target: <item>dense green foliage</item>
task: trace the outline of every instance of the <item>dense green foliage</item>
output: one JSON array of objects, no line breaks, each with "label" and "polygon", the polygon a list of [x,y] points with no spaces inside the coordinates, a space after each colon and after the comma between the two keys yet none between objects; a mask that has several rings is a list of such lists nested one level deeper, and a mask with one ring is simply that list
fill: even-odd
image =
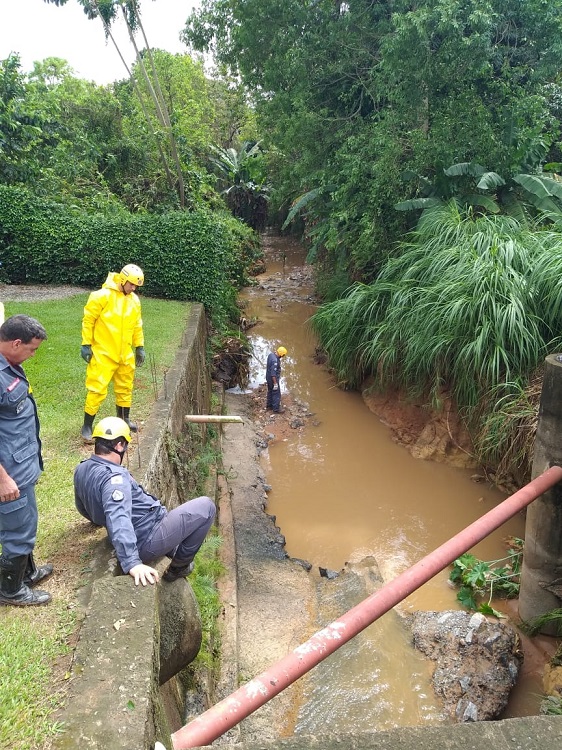
[{"label": "dense green foliage", "polygon": [[461,605],[468,609],[499,617],[504,616],[491,606],[493,598],[516,598],[519,592],[520,584],[520,575],[523,556],[523,540],[518,538],[511,538],[507,556],[499,560],[487,561],[482,561],[470,553],[465,553],[453,562],[449,580],[460,588],[456,596]]},{"label": "dense green foliage", "polygon": [[560,348],[562,325],[562,234],[555,231],[533,230],[508,216],[475,216],[470,209],[461,210],[457,201],[427,211],[397,257],[388,260],[376,281],[369,285],[357,284],[344,297],[320,308],[312,321],[340,379],[354,388],[370,373],[376,372],[379,385],[397,384],[417,395],[425,394],[437,404],[444,388],[449,388],[473,428],[482,429],[483,405],[493,412],[495,403],[505,410],[505,397],[519,397],[516,384],[523,388],[547,353]]},{"label": "dense green foliage", "polygon": [[411,228],[417,217],[395,212],[395,203],[418,196],[425,180],[435,181],[452,164],[476,162],[506,178],[520,171],[524,156],[544,143],[547,160],[560,162],[558,144],[560,87],[557,80],[562,63],[561,0],[422,0],[414,5],[404,0],[351,0],[347,2],[290,0],[281,4],[274,0],[204,0],[201,9],[192,13],[185,35],[198,49],[213,49],[221,62],[238,72],[256,99],[258,115],[276,189],[271,204],[286,209],[308,191],[317,190],[317,197],[305,207],[306,230],[316,250],[328,253],[328,272],[345,270],[350,278],[373,279],[405,229]]},{"label": "dense green foliage", "polygon": [[[138,65],[133,66],[131,79],[120,81],[107,88],[76,78],[64,60],[53,57],[36,64],[29,75],[22,74],[17,54],[0,61],[0,184],[24,185],[40,196],[57,196],[57,200],[80,204],[85,210],[111,212],[163,211],[178,208],[176,184],[168,181],[174,167],[173,161],[165,152],[166,138],[153,112],[140,97],[146,97],[146,84]],[[156,49],[153,54],[164,98],[172,119],[176,146],[189,207],[203,203],[221,204],[213,188],[215,180],[209,162],[211,145],[231,146],[232,140],[248,121],[247,110],[237,103],[230,114],[230,104],[236,101],[236,90],[219,80],[212,81],[205,77],[201,63],[196,63],[187,55],[173,55]]]},{"label": "dense green foliage", "polygon": [[189,212],[178,211],[161,214],[144,214],[92,215],[38,198],[19,188],[0,186],[0,250],[2,258],[0,278],[8,283],[68,283],[97,288],[109,270],[120,270],[125,261],[138,263],[146,273],[143,293],[162,298],[201,301],[217,321],[234,303],[235,290],[245,279],[245,272],[257,251],[251,232],[225,213],[212,213],[203,208]]}]

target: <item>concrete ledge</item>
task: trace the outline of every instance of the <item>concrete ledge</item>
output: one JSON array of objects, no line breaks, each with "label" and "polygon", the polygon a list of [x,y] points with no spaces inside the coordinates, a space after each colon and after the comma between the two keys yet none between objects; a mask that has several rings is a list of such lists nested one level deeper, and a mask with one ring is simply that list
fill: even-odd
[{"label": "concrete ledge", "polygon": [[[60,750],[131,748],[137,750],[153,748],[155,736],[169,738],[182,713],[183,690],[180,684],[171,685],[173,676],[195,658],[201,645],[201,621],[197,602],[189,583],[183,580],[146,587],[136,587],[130,576],[119,575],[120,570],[109,541],[105,538],[97,544],[93,554],[91,580],[78,597],[87,602],[75,654],[67,706],[57,718],[63,722],[65,730],[53,745]],[[180,347],[149,418],[140,433],[140,441],[134,440],[129,469],[138,481],[170,509],[185,500],[173,445],[182,439],[188,443],[184,414],[209,412],[211,383],[206,360],[207,327],[203,305],[193,303]],[[170,561],[165,558],[153,564],[161,574]],[[158,688],[165,681],[164,690]]]},{"label": "concrete ledge", "polygon": [[154,740],[153,706],[157,697],[158,685],[158,657],[159,639],[157,609],[157,591],[154,586],[140,587],[131,586],[131,578],[123,576],[116,578],[107,577],[94,583],[91,606],[83,623],[72,672],[77,679],[71,699],[65,713],[65,734],[57,745],[61,750],[69,748],[88,748],[104,750],[111,748],[149,748]]},{"label": "concrete ledge", "polygon": [[248,743],[232,745],[232,750],[343,750],[427,750],[481,750],[481,748],[490,748],[494,750],[559,750],[562,746],[562,717],[549,717],[537,716],[493,722],[482,722],[436,727],[399,728],[382,732],[337,735],[333,734],[311,736],[299,735],[273,742]]}]

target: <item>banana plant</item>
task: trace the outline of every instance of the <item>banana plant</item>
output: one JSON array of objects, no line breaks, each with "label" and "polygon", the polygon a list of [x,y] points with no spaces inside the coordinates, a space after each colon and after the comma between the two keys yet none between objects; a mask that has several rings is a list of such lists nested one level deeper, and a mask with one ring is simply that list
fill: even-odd
[{"label": "banana plant", "polygon": [[562,180],[554,170],[561,165],[551,164],[544,167],[553,170],[549,175],[543,171],[542,163],[547,151],[546,145],[540,138],[527,147],[520,158],[520,164],[512,175],[505,177],[474,162],[460,162],[440,170],[433,181],[411,171],[403,172],[403,179],[410,181],[417,180],[420,197],[400,202],[394,206],[398,211],[423,210],[446,204],[452,197],[464,205],[477,207],[488,213],[508,213],[527,225],[533,207],[535,211],[551,217],[562,217]]},{"label": "banana plant", "polygon": [[227,204],[233,215],[242,220],[254,229],[264,229],[267,216],[267,203],[269,199],[269,187],[266,183],[266,179],[261,142],[251,142],[245,141],[238,150],[232,147],[226,149],[215,146],[210,147],[213,154],[210,160],[218,173],[222,186],[221,192],[225,197]]}]

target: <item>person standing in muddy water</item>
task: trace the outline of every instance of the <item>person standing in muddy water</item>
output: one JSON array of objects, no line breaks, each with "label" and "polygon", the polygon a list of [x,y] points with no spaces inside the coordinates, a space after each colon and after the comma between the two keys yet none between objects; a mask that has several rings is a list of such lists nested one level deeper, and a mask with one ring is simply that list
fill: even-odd
[{"label": "person standing in muddy water", "polygon": [[287,353],[287,349],[280,345],[275,352],[271,352],[268,356],[266,366],[267,399],[266,404],[266,410],[270,409],[275,413],[283,413],[284,409],[281,408],[281,391],[280,387],[281,369],[281,360]]}]

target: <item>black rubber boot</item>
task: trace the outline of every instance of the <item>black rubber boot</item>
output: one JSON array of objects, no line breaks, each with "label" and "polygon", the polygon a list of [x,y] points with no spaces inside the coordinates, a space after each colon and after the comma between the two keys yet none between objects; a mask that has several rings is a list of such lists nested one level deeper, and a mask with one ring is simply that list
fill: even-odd
[{"label": "black rubber boot", "polygon": [[53,564],[47,564],[37,567],[34,560],[33,553],[31,553],[28,557],[23,583],[31,588],[51,575],[53,571]]},{"label": "black rubber boot", "polygon": [[85,412],[84,415],[84,421],[83,425],[81,429],[81,436],[84,440],[88,442],[92,440],[92,434],[93,422],[96,415],[91,415]]},{"label": "black rubber boot", "polygon": [[173,560],[163,575],[163,581],[172,582],[180,578],[184,578],[192,573],[194,568],[194,563],[192,558],[191,560],[181,561],[175,561]]},{"label": "black rubber boot", "polygon": [[135,422],[131,422],[129,416],[130,411],[130,407],[124,407],[116,406],[116,412],[117,416],[125,421],[129,427],[132,432],[137,432],[138,428],[137,424]]},{"label": "black rubber boot", "polygon": [[16,606],[29,606],[46,604],[51,601],[51,596],[48,592],[40,590],[34,591],[23,582],[29,557],[25,555],[8,558],[2,555],[0,558],[0,604]]}]

